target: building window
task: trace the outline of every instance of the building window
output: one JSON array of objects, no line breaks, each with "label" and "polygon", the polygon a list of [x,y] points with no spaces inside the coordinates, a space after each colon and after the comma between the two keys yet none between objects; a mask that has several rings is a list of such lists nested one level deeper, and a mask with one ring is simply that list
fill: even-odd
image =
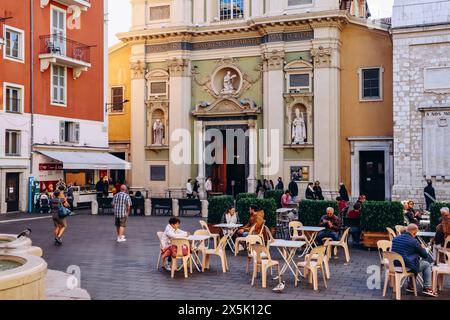
[{"label": "building window", "polygon": [[66,67],[64,67],[56,65],[52,65],[52,75],[51,73],[52,81],[52,104],[63,105],[67,104],[66,103]]},{"label": "building window", "polygon": [[5,141],[5,152],[6,156],[20,156],[20,140],[21,135],[20,131],[6,130]]},{"label": "building window", "polygon": [[4,95],[5,99],[4,103],[5,107],[5,111],[9,113],[21,113],[23,108],[22,109],[23,99],[23,88],[21,87],[11,85],[7,84],[6,86],[5,84],[5,91]]},{"label": "building window", "polygon": [[288,0],[288,6],[293,6],[308,5],[312,4],[312,0]]},{"label": "building window", "polygon": [[160,95],[166,95],[167,93],[167,82],[163,81],[160,81],[156,82],[151,82],[150,85],[150,94],[151,96]]},{"label": "building window", "polygon": [[290,93],[307,92],[311,92],[311,73],[290,73],[292,74],[288,74],[288,92]]},{"label": "building window", "polygon": [[24,33],[22,30],[6,26],[5,25],[5,32],[4,36],[5,38],[5,42],[4,57],[8,59],[18,60],[20,61],[24,61]]},{"label": "building window", "polygon": [[151,21],[160,20],[166,20],[170,19],[170,5],[164,5],[162,6],[154,6],[150,7],[150,19]]},{"label": "building window", "polygon": [[219,10],[219,14],[220,20],[224,20],[237,19],[243,18],[244,14],[244,0],[220,0]]},{"label": "building window", "polygon": [[124,87],[114,87],[112,88],[111,89],[111,96],[112,108],[112,112],[123,112],[124,91],[123,88]]},{"label": "building window", "polygon": [[379,67],[374,68],[364,68],[360,70],[360,95],[361,100],[382,100],[382,75],[383,69]]},{"label": "building window", "polygon": [[165,181],[166,179],[165,166],[163,165],[154,165],[150,166],[150,180],[153,181]]},{"label": "building window", "polygon": [[75,122],[64,121],[60,121],[60,142],[67,143],[79,143],[80,131],[80,124]]}]

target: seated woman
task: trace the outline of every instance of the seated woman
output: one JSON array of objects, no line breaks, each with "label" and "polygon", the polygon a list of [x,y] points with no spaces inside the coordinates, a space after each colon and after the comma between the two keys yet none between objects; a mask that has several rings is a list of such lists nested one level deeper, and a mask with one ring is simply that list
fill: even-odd
[{"label": "seated woman", "polygon": [[414,202],[411,200],[410,200],[406,203],[405,210],[405,215],[409,223],[412,223],[417,225],[418,226],[420,225],[421,215],[421,214],[414,209]]},{"label": "seated woman", "polygon": [[450,235],[450,213],[449,208],[445,207],[441,209],[441,215],[440,222],[436,228],[436,234],[434,240],[435,245],[437,249],[436,253],[440,252],[438,251],[444,247],[446,238]]},{"label": "seated woman", "polygon": [[166,227],[161,239],[162,251],[162,257],[164,264],[164,268],[169,271],[171,270],[169,263],[173,254],[176,254],[175,249],[171,244],[171,240],[174,239],[185,238],[189,236],[189,233],[180,229],[181,220],[175,217],[171,217],[168,224]]},{"label": "seated woman", "polygon": [[[221,222],[221,223],[228,224],[239,224],[240,222],[240,220],[235,208],[236,207],[231,206],[227,208],[227,210],[222,217]],[[231,234],[234,233],[230,230],[223,230],[223,234]]]},{"label": "seated woman", "polygon": [[296,204],[292,201],[291,192],[288,190],[286,190],[284,194],[283,194],[281,198],[281,202],[282,208],[289,208],[293,206],[293,205],[296,206]]},{"label": "seated woman", "polygon": [[238,230],[237,235],[239,236],[246,237],[249,233],[250,229],[254,226],[255,226],[255,234],[259,234],[261,231],[263,227],[264,223],[264,211],[262,210],[258,210],[258,207],[255,205],[251,205],[249,209],[249,214],[250,214],[248,223],[240,229]]}]

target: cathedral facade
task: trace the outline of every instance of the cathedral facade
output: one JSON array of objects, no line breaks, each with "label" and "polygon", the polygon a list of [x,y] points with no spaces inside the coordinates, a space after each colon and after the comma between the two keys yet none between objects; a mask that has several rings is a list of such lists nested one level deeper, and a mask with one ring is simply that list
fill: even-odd
[{"label": "cathedral facade", "polygon": [[[212,177],[213,192],[228,194],[255,191],[257,180],[283,178],[286,187],[290,180],[297,181],[301,197],[309,181],[320,181],[326,198],[335,198],[341,182],[345,184],[354,198],[363,193],[373,200],[390,199],[393,181],[392,96],[392,45],[387,25],[372,22],[366,1],[314,0],[195,0],[149,1],[133,0],[133,28],[117,36],[123,41],[110,52],[110,66],[116,74],[130,74],[128,83],[119,83],[124,77],[115,77],[111,87],[124,87],[130,97],[129,120],[120,121],[120,115],[115,115],[115,126],[110,128],[110,135],[121,125],[129,126],[130,158],[133,169],[128,182],[134,189],[144,189],[156,196],[183,196],[188,178],[197,179],[203,196],[205,178]],[[118,55],[122,51],[129,54]]]}]

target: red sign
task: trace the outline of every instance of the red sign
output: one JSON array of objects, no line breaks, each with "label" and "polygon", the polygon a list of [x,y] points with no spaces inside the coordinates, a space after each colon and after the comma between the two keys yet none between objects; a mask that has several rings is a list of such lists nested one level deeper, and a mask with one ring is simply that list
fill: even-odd
[{"label": "red sign", "polygon": [[63,170],[63,164],[51,163],[41,163],[43,164],[39,164],[39,171],[50,171]]}]

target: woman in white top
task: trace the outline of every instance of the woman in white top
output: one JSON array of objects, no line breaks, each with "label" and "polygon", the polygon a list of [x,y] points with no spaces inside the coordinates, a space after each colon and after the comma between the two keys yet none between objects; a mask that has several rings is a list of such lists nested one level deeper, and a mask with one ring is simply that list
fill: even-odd
[{"label": "woman in white top", "polygon": [[165,269],[170,270],[169,260],[171,260],[172,252],[171,239],[187,238],[190,234],[180,229],[180,221],[177,217],[173,217],[169,219],[169,223],[166,227],[161,239],[162,252],[162,256],[163,262],[166,258],[170,258],[165,262]]},{"label": "woman in white top", "polygon": [[205,183],[205,189],[207,196],[207,198],[209,198],[210,194],[212,191],[212,184],[211,177],[208,177]]},{"label": "woman in white top", "polygon": [[193,188],[191,183],[191,179],[188,179],[187,183],[186,184],[186,192],[187,198],[192,198],[193,196]]},{"label": "woman in white top", "polygon": [[[229,207],[222,217],[222,223],[231,224],[239,224],[240,222],[238,214],[236,213],[236,209],[233,207]],[[232,234],[231,230],[224,230],[223,233],[226,234]]]}]

